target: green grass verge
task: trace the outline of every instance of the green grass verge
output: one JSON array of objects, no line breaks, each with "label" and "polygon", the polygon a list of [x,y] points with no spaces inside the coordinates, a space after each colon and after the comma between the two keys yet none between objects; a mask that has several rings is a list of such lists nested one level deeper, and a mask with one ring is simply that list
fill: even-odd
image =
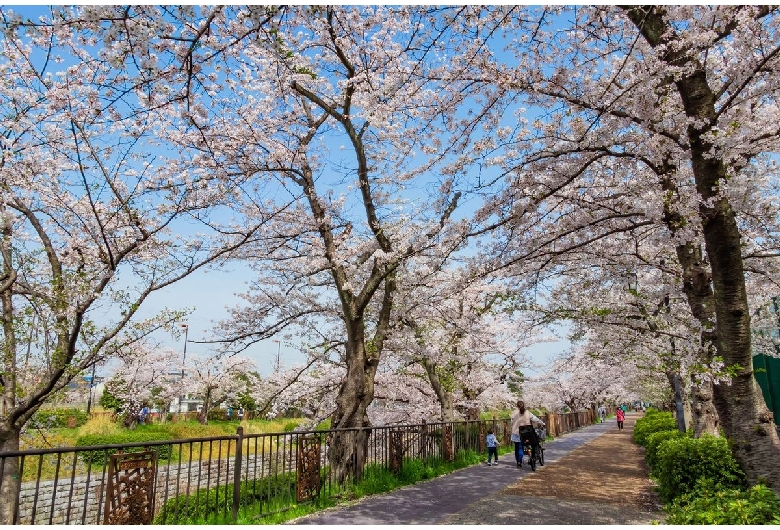
[{"label": "green grass verge", "polygon": [[[258,496],[253,485],[242,484],[242,501],[237,520],[233,521],[228,504],[226,511],[224,501],[227,491],[202,491],[197,494],[199,501],[195,501],[195,495],[168,500],[167,511],[179,513],[171,519],[158,514],[155,523],[199,525],[204,524],[274,525],[283,523],[333,507],[347,505],[363,498],[395,490],[402,487],[451,473],[456,470],[484,462],[486,455],[472,451],[460,451],[453,462],[437,461],[427,463],[414,459],[404,460],[401,471],[395,475],[380,465],[369,465],[365,467],[363,481],[338,487],[331,486],[323,490],[320,496],[311,502],[298,504],[294,502],[294,482],[291,486],[283,477],[278,479],[280,483],[269,488],[267,484],[257,489],[263,491],[263,496]],[[276,495],[268,495],[268,491],[276,491]],[[511,452],[509,448],[504,448],[504,454]]]}]

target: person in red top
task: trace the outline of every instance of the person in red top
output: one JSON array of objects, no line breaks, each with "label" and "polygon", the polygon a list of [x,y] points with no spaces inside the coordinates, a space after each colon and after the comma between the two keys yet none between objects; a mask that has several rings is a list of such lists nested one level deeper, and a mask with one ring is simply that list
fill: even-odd
[{"label": "person in red top", "polygon": [[616,414],[617,422],[619,430],[622,430],[624,422],[625,414],[622,408],[618,407],[616,410]]}]

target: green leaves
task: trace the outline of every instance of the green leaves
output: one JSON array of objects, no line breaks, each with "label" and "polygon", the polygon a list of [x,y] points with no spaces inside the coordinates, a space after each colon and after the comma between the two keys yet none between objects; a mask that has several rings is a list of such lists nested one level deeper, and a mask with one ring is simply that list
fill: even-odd
[{"label": "green leaves", "polygon": [[644,417],[638,420],[635,425],[633,436],[635,442],[640,445],[647,448],[650,435],[654,433],[673,430],[677,430],[676,422],[672,413],[657,411],[650,409]]},{"label": "green leaves", "polygon": [[652,476],[658,481],[658,492],[664,502],[671,502],[678,497],[695,491],[701,481],[707,481],[719,488],[740,488],[746,485],[745,475],[734,459],[726,438],[704,435],[699,438],[681,438],[666,440],[659,445],[657,453],[657,464]]},{"label": "green leaves", "polygon": [[740,524],[747,525],[780,524],[780,500],[774,492],[765,486],[757,485],[747,490],[733,489],[720,489],[710,483],[702,482],[696,490],[677,499],[668,508],[669,514],[666,524],[686,525],[709,524]]}]

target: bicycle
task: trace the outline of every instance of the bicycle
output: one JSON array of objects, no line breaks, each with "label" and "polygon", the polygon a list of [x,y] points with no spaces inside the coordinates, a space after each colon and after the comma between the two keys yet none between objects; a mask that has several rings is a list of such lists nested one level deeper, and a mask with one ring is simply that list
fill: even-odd
[{"label": "bicycle", "polygon": [[547,432],[545,426],[541,426],[534,428],[537,436],[538,449],[537,456],[537,461],[540,466],[544,466],[544,442],[547,436]]},{"label": "bicycle", "polygon": [[539,440],[538,431],[529,426],[520,427],[521,448],[523,455],[529,455],[529,464],[532,471],[535,471],[537,462],[543,466],[544,464],[543,451],[540,446]]}]

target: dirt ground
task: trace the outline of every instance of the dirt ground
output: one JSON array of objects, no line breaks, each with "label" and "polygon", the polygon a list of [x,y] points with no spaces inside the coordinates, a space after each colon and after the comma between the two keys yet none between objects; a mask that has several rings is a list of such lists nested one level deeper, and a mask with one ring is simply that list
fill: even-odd
[{"label": "dirt ground", "polygon": [[660,510],[661,504],[653,490],[644,459],[644,449],[631,441],[634,419],[627,416],[623,431],[618,431],[617,426],[587,445],[577,449],[555,462],[542,467],[537,467],[537,471],[516,484],[507,488],[503,493],[522,496],[551,497],[575,501],[593,501],[597,503],[618,503],[626,507],[631,506],[641,510]]}]

